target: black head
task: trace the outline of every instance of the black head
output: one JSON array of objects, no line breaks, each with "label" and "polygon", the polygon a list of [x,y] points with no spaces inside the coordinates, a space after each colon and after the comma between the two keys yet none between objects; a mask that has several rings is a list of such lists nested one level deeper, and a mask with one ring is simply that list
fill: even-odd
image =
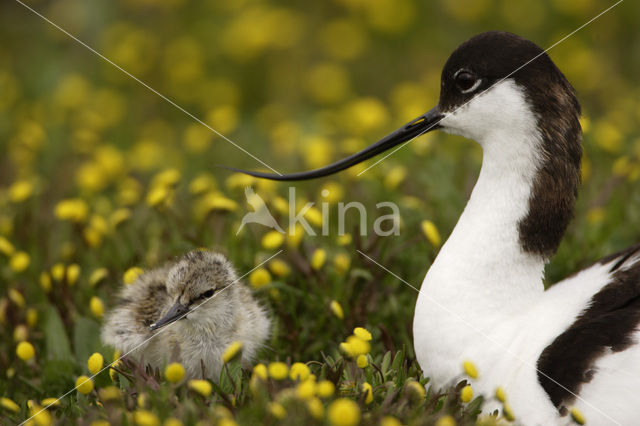
[{"label": "black head", "polygon": [[534,110],[547,108],[555,104],[568,104],[579,115],[580,107],[575,96],[575,91],[544,50],[534,43],[515,34],[498,31],[489,31],[473,37],[459,46],[448,59],[442,71],[440,100],[438,105],[440,112],[447,112],[467,102],[476,95],[485,91],[495,84],[508,78],[513,80],[519,87],[523,88]]},{"label": "black head", "polygon": [[[474,133],[446,125],[448,116],[497,84],[507,80],[515,82],[517,87],[523,90],[533,113],[541,120],[549,120],[550,137],[559,136],[569,144],[572,135],[579,134],[578,118],[580,110],[573,88],[544,51],[535,44],[514,34],[496,31],[490,31],[476,36],[463,43],[455,50],[447,61],[442,72],[440,101],[436,107],[365,149],[333,164],[313,171],[281,175],[232,169],[258,177],[283,181],[302,180],[322,177],[341,171],[431,130],[442,128],[474,138]],[[492,109],[486,109],[473,125],[477,127],[477,122],[500,115],[500,104]],[[495,124],[485,121],[487,127]],[[503,125],[507,118],[502,117]]]}]

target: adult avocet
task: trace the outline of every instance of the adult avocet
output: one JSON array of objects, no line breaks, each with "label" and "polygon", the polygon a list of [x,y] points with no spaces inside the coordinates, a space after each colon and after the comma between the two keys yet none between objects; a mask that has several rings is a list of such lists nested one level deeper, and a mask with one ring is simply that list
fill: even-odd
[{"label": "adult avocet", "polygon": [[511,33],[487,32],[471,38],[455,50],[443,68],[439,103],[435,108],[360,152],[322,169],[282,176],[248,171],[253,176],[279,180],[300,180],[325,176],[349,167],[430,130],[439,129],[478,141],[484,150],[481,172],[463,214],[425,277],[416,305],[413,329],[417,359],[424,372],[435,383],[444,386],[459,378],[463,361],[468,358],[477,364],[480,375],[473,385],[476,390],[490,396],[501,385],[516,416],[521,423],[543,425],[568,423],[567,408],[577,407],[591,424],[639,424],[640,384],[640,244],[613,255],[545,290],[542,281],[545,263],[555,252],[572,215],[580,177],[581,142],[580,107],[573,88],[540,46]]}]

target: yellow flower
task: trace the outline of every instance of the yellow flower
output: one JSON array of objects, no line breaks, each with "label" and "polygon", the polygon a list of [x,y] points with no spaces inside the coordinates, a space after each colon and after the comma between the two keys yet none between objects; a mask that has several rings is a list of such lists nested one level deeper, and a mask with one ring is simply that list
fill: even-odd
[{"label": "yellow flower", "polygon": [[365,393],[365,404],[370,404],[373,400],[373,393],[371,384],[370,384],[366,382],[362,384],[362,392]]},{"label": "yellow flower", "polygon": [[60,400],[59,398],[49,397],[50,398],[45,398],[41,401],[41,405],[46,407],[47,406],[60,406]]},{"label": "yellow flower", "polygon": [[212,386],[210,382],[206,380],[190,380],[188,383],[188,387],[198,393],[204,397],[208,397],[212,391]]},{"label": "yellow flower", "polygon": [[255,179],[254,177],[241,173],[235,173],[226,178],[225,185],[230,189],[242,188],[251,186],[254,183]]},{"label": "yellow flower", "polygon": [[138,278],[138,277],[144,273],[143,269],[139,267],[131,267],[124,272],[123,279],[124,283],[128,285],[133,284]]},{"label": "yellow flower", "polygon": [[307,408],[312,417],[319,420],[323,418],[324,414],[324,407],[322,402],[318,397],[314,397],[307,400]]},{"label": "yellow flower", "polygon": [[207,122],[214,128],[224,134],[231,133],[236,128],[238,121],[238,111],[232,106],[225,105],[211,110],[207,115]]},{"label": "yellow flower", "polygon": [[97,352],[91,355],[88,359],[87,365],[89,370],[92,374],[96,374],[103,368],[104,360],[103,356],[99,353]]},{"label": "yellow flower", "polygon": [[360,355],[358,355],[356,362],[359,368],[364,368],[368,366],[369,365],[368,360],[366,355],[362,354]]},{"label": "yellow flower", "polygon": [[249,282],[253,288],[258,289],[268,284],[272,281],[271,276],[267,269],[261,267],[254,270],[249,276]]},{"label": "yellow flower", "polygon": [[11,268],[14,272],[21,272],[27,269],[30,263],[30,257],[27,253],[22,251],[19,251],[12,255],[10,259],[9,264]]},{"label": "yellow flower", "polygon": [[0,253],[5,254],[3,255],[9,256],[13,255],[15,251],[15,249],[11,242],[4,237],[0,236]]},{"label": "yellow flower", "polygon": [[332,381],[325,380],[319,381],[316,387],[316,392],[318,396],[322,398],[326,398],[330,397],[334,394],[335,390],[335,386]]},{"label": "yellow flower", "polygon": [[33,184],[28,181],[22,180],[13,183],[9,189],[9,199],[15,203],[19,203],[26,200],[32,195],[33,191]]},{"label": "yellow flower", "polygon": [[99,391],[99,396],[102,401],[105,401],[120,400],[122,395],[120,389],[115,386],[108,386],[101,388]]},{"label": "yellow flower", "polygon": [[[315,135],[305,138],[300,146],[304,160],[307,166],[314,169],[321,167],[330,162],[333,156],[334,146],[327,138]],[[311,217],[304,216],[310,221],[317,220],[319,211],[315,210],[317,212],[311,213]],[[320,224],[322,223],[320,214]],[[302,203],[303,206],[306,203]]]},{"label": "yellow flower", "polygon": [[506,393],[502,387],[497,387],[495,393],[496,398],[501,402],[504,403],[506,400]]},{"label": "yellow flower", "polygon": [[77,264],[72,264],[67,267],[66,273],[67,281],[68,285],[73,286],[76,282],[80,274],[81,269],[79,265]]},{"label": "yellow flower", "polygon": [[147,404],[148,398],[148,394],[143,392],[144,393],[140,393],[137,398],[137,406],[140,408],[144,408]]},{"label": "yellow flower", "polygon": [[345,246],[350,245],[353,239],[351,234],[342,234],[344,235],[340,235],[337,237],[337,241],[338,245],[343,246]]},{"label": "yellow flower", "polygon": [[268,405],[268,409],[271,414],[278,419],[282,419],[286,417],[286,411],[284,407],[280,403],[276,402],[270,402]]},{"label": "yellow flower", "polygon": [[470,402],[473,398],[473,390],[471,386],[467,385],[462,388],[462,389],[460,393],[460,399],[461,401],[466,403]]},{"label": "yellow flower", "polygon": [[321,191],[321,195],[323,198],[323,200],[329,203],[335,203],[342,200],[344,196],[344,190],[340,184],[336,182],[327,182],[323,187]]},{"label": "yellow flower", "polygon": [[580,425],[584,425],[586,422],[585,416],[583,414],[578,408],[574,407],[573,406],[570,410],[570,412],[571,416],[574,422]]},{"label": "yellow flower", "polygon": [[400,183],[405,179],[408,173],[406,168],[403,166],[395,166],[386,173],[384,181],[385,187],[389,189],[393,189],[397,188]]},{"label": "yellow flower", "polygon": [[206,209],[207,213],[215,210],[222,211],[232,212],[238,210],[238,203],[229,198],[225,197],[221,195],[208,195],[205,199]]},{"label": "yellow flower", "polygon": [[623,136],[618,127],[609,122],[601,121],[594,128],[594,136],[593,138],[602,149],[610,153],[615,154],[619,152],[622,146],[623,140]]},{"label": "yellow flower", "polygon": [[503,403],[503,416],[509,421],[514,421],[515,419],[515,417],[513,411],[511,407],[507,402]]},{"label": "yellow flower", "polygon": [[109,371],[109,375],[111,379],[111,380],[115,382],[118,378],[118,374],[115,368],[119,368],[121,364],[121,360],[116,359],[110,366]]},{"label": "yellow flower", "polygon": [[146,410],[137,410],[134,414],[134,420],[136,425],[141,426],[159,426],[160,422],[157,416],[151,412]]},{"label": "yellow flower", "polygon": [[48,272],[44,271],[40,273],[39,281],[40,285],[44,292],[47,293],[51,291],[52,287],[51,277]]},{"label": "yellow flower", "polygon": [[291,273],[291,269],[287,263],[279,259],[274,259],[269,262],[269,268],[273,273],[275,275],[279,277],[283,278],[287,276]]},{"label": "yellow flower", "polygon": [[239,354],[243,346],[242,342],[238,341],[234,341],[226,348],[222,356],[222,359],[223,363],[227,363],[231,361],[233,359]]},{"label": "yellow flower", "polygon": [[338,253],[334,258],[334,265],[339,274],[343,274],[349,269],[350,265],[351,257],[346,254],[342,253]]},{"label": "yellow flower", "polygon": [[165,376],[168,381],[172,383],[178,383],[184,378],[185,374],[185,368],[179,363],[175,362],[168,365],[165,370]]},{"label": "yellow flower", "polygon": [[352,400],[345,398],[339,398],[331,403],[328,408],[328,418],[330,423],[335,426],[356,426],[360,421],[360,410],[357,404]]},{"label": "yellow flower", "polygon": [[32,359],[35,355],[35,350],[32,344],[26,341],[22,341],[17,345],[16,349],[16,353],[19,358],[24,361],[28,361]]},{"label": "yellow flower", "polygon": [[289,232],[287,235],[287,243],[290,247],[294,248],[298,247],[303,238],[305,233],[304,229],[301,224],[296,224],[293,229],[289,228]]},{"label": "yellow flower", "polygon": [[109,217],[109,222],[111,229],[115,229],[121,224],[130,219],[131,215],[131,210],[127,208],[120,208],[111,213]]},{"label": "yellow flower", "polygon": [[28,326],[33,328],[37,323],[38,319],[38,312],[37,310],[33,308],[29,308],[26,312],[26,321]]},{"label": "yellow flower", "polygon": [[31,420],[38,426],[49,426],[53,423],[51,415],[48,411],[37,405],[33,404],[30,409]]},{"label": "yellow flower", "polygon": [[340,348],[348,355],[351,357],[356,357],[360,355],[369,353],[370,349],[370,345],[368,341],[363,340],[356,336],[352,335],[347,338],[346,341],[340,344]]},{"label": "yellow flower", "polygon": [[474,379],[478,379],[478,372],[477,368],[473,362],[466,359],[463,363],[463,367],[466,374],[470,377]]},{"label": "yellow flower", "polygon": [[270,377],[276,380],[282,380],[286,378],[288,372],[288,368],[286,364],[282,362],[273,362],[268,365],[268,373]]},{"label": "yellow flower", "polygon": [[418,382],[414,380],[410,380],[406,385],[407,390],[416,397],[417,400],[421,401],[425,398],[426,394],[425,387]]},{"label": "yellow flower", "polygon": [[320,103],[334,103],[343,100],[348,93],[349,85],[349,77],[347,72],[344,67],[333,63],[322,63],[313,67],[306,72],[305,87],[308,93],[313,100]]},{"label": "yellow flower", "polygon": [[233,420],[234,419],[226,418],[222,418],[217,421],[217,426],[238,426],[238,423]]},{"label": "yellow flower", "polygon": [[311,266],[314,270],[318,270],[322,268],[326,260],[326,251],[323,249],[316,249],[313,253],[310,262]]},{"label": "yellow flower", "polygon": [[95,317],[99,318],[103,317],[104,313],[104,305],[102,301],[99,297],[95,296],[93,296],[90,300],[90,310]]},{"label": "yellow flower", "polygon": [[373,98],[360,98],[352,101],[345,106],[342,117],[344,117],[344,127],[354,135],[362,135],[385,126],[389,119],[389,114],[383,103],[377,99]]},{"label": "yellow flower", "polygon": [[172,195],[171,189],[164,186],[153,186],[147,195],[146,200],[147,205],[151,207],[158,207],[164,205],[168,203]]},{"label": "yellow flower", "polygon": [[20,324],[20,325],[15,326],[13,335],[14,341],[19,342],[26,341],[28,338],[28,328],[24,325]]},{"label": "yellow flower", "polygon": [[11,287],[8,291],[8,295],[10,300],[17,306],[21,308],[25,307],[25,300],[23,295],[17,290]]},{"label": "yellow flower", "polygon": [[296,388],[296,396],[301,399],[306,400],[311,398],[315,396],[316,389],[316,385],[315,381],[311,380],[307,380],[298,384]]},{"label": "yellow flower", "polygon": [[283,234],[275,230],[273,230],[268,232],[263,236],[262,241],[262,247],[268,250],[273,250],[279,247],[283,244],[285,237]]},{"label": "yellow flower", "polygon": [[456,422],[454,418],[452,416],[448,415],[444,415],[437,420],[435,426],[456,426]]},{"label": "yellow flower", "polygon": [[85,201],[76,197],[75,199],[66,199],[61,201],[56,204],[54,212],[55,216],[60,220],[66,220],[78,223],[83,222],[87,219],[89,212],[89,208]]},{"label": "yellow flower", "polygon": [[357,327],[353,329],[353,334],[357,337],[365,341],[370,341],[372,340],[372,336],[370,332],[366,329],[362,327]]},{"label": "yellow flower", "polygon": [[92,380],[88,377],[84,375],[80,375],[77,379],[75,383],[75,388],[76,386],[77,391],[83,394],[87,394],[91,392],[93,390],[94,386]]},{"label": "yellow flower", "polygon": [[89,284],[93,287],[103,280],[108,276],[108,270],[103,267],[93,270],[89,278]]},{"label": "yellow flower", "polygon": [[65,269],[66,271],[64,264],[60,263],[56,263],[51,269],[51,275],[55,281],[61,281],[64,279],[65,273]]},{"label": "yellow flower", "polygon": [[338,301],[332,300],[330,303],[330,309],[335,316],[340,319],[344,319],[344,313],[342,308]]},{"label": "yellow flower", "polygon": [[1,406],[6,409],[12,411],[16,413],[20,411],[20,407],[12,400],[8,398],[4,397],[0,397],[0,406]]},{"label": "yellow flower", "polygon": [[180,171],[176,169],[167,169],[157,174],[152,178],[151,187],[168,187],[176,185],[180,181],[181,177]]},{"label": "yellow flower", "polygon": [[304,218],[308,220],[310,224],[315,226],[318,227],[322,226],[323,222],[323,218],[322,213],[318,209],[314,207],[310,207],[304,214]]},{"label": "yellow flower", "polygon": [[[216,183],[215,179],[211,174],[207,173],[203,173],[198,176],[191,181],[189,185],[189,192],[195,195],[202,194],[210,191],[216,189]],[[208,136],[210,136],[210,132],[208,129],[204,128],[206,131]],[[203,127],[198,125],[197,129],[203,129]]]},{"label": "yellow flower", "polygon": [[90,423],[89,426],[111,426],[111,422],[110,424],[107,420],[97,419],[99,420],[95,420]]},{"label": "yellow flower", "polygon": [[309,368],[306,364],[299,362],[294,362],[291,367],[289,374],[290,378],[295,381],[304,381],[308,379],[311,373]]},{"label": "yellow flower", "polygon": [[435,247],[439,247],[442,241],[439,233],[434,223],[428,220],[423,220],[421,226],[423,233],[426,237],[429,242]]},{"label": "yellow flower", "polygon": [[[180,420],[176,418],[169,418],[164,421],[163,426],[183,426],[183,422]],[[217,424],[218,424],[218,426],[222,425],[223,423],[219,421]]]},{"label": "yellow flower", "polygon": [[267,368],[264,364],[260,363],[253,367],[253,369],[252,376],[257,377],[258,377],[263,380],[266,380],[268,376]]}]

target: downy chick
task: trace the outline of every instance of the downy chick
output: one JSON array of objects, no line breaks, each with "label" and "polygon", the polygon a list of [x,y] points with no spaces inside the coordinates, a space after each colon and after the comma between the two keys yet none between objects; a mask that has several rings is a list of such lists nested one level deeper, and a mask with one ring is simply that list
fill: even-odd
[{"label": "downy chick", "polygon": [[217,381],[222,367],[222,354],[233,341],[242,342],[242,363],[249,364],[269,336],[270,320],[265,311],[253,297],[249,289],[240,283],[231,263],[222,254],[206,251],[191,251],[174,263],[144,273],[134,283],[121,290],[118,304],[108,316],[102,330],[102,339],[125,354],[132,350],[131,356],[160,369],[169,362],[179,362],[184,365],[187,378],[198,378],[205,377]]}]

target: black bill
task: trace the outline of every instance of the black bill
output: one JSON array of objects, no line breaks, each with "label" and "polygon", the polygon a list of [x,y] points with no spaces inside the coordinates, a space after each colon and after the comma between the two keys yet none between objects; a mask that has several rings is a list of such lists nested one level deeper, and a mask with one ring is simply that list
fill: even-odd
[{"label": "black bill", "polygon": [[185,318],[189,311],[188,307],[176,302],[166,314],[159,320],[155,323],[150,325],[150,330],[153,331],[172,323],[178,320]]},{"label": "black bill", "polygon": [[293,181],[313,179],[330,175],[341,171],[353,166],[379,154],[395,146],[419,136],[432,130],[440,128],[439,121],[445,116],[439,112],[437,106],[426,113],[406,124],[402,127],[361,151],[334,163],[319,169],[314,170],[283,175],[245,170],[222,166],[230,170],[247,174],[256,177],[279,181]]}]

